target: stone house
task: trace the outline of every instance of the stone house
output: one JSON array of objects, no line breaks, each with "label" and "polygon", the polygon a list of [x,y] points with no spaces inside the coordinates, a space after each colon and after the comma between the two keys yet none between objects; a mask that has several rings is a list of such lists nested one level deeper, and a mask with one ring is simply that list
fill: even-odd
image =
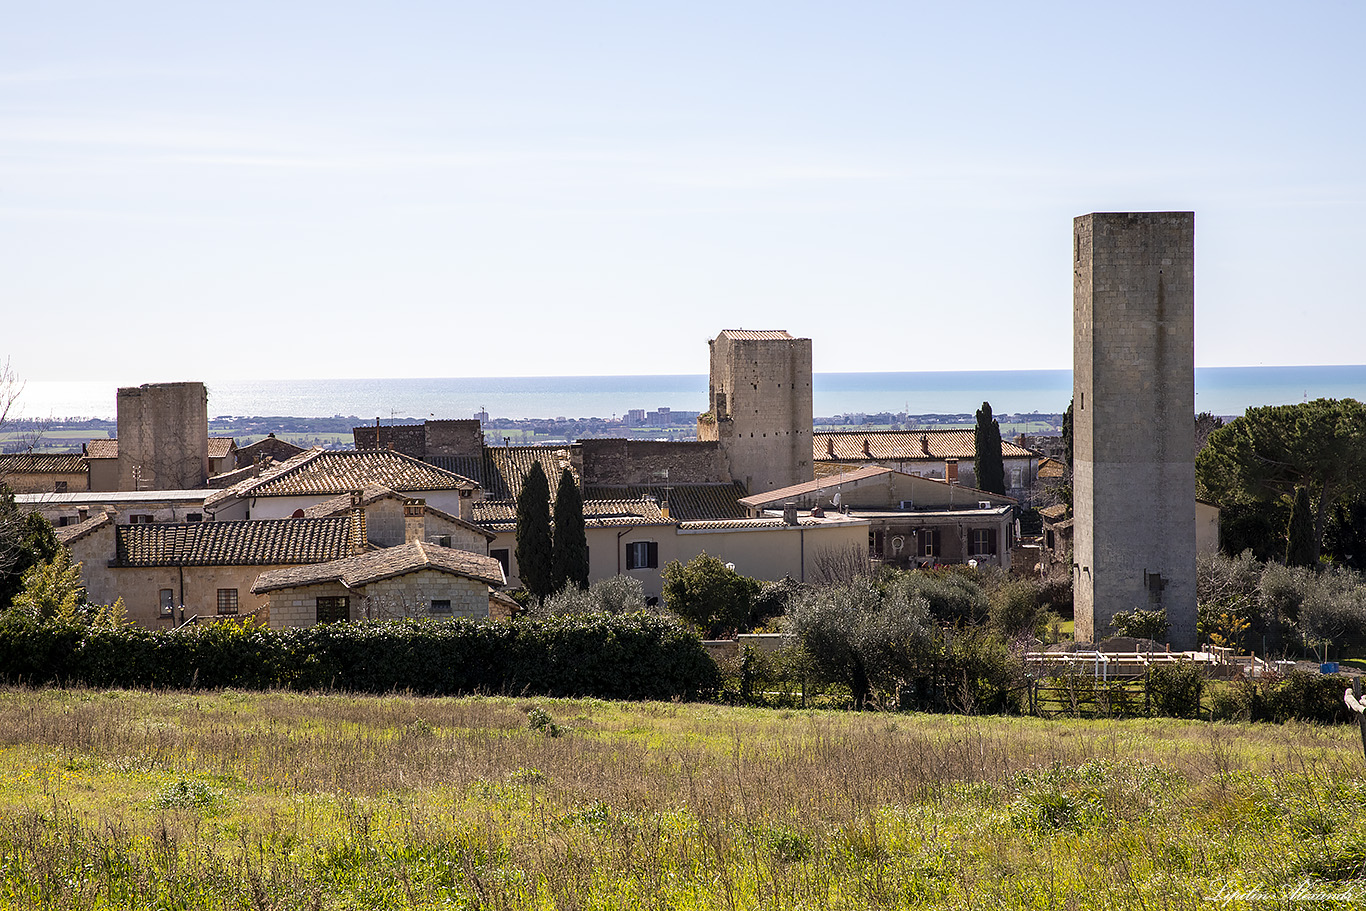
[{"label": "stone house", "polygon": [[466,518],[479,485],[470,479],[392,450],[327,450],[315,448],[229,487],[212,493],[205,502],[205,509],[218,520],[303,517],[307,510],[329,500],[374,486],[381,486],[409,498],[421,498],[432,507],[460,519]]},{"label": "stone house", "polygon": [[[975,450],[974,431],[970,428],[903,431],[856,431],[820,432],[813,435],[813,456],[816,477],[822,478],[869,466],[881,466],[907,474],[950,481],[970,488],[976,484],[974,469]],[[1003,438],[1002,452],[1007,494],[1017,502],[1030,503],[1041,456]]]},{"label": "stone house", "polygon": [[110,603],[122,596],[129,620],[151,628],[173,626],[188,618],[213,619],[258,614],[266,606],[266,599],[250,591],[258,576],[265,570],[332,561],[357,554],[365,547],[364,513],[329,518],[116,525],[112,513],[99,513],[80,523],[58,529],[58,537],[72,552],[73,561],[81,563],[82,580],[91,603]]},{"label": "stone house", "polygon": [[81,455],[17,453],[13,454],[0,454],[0,481],[7,485],[13,493],[60,493],[85,491],[89,489],[89,475],[85,460]]},{"label": "stone house", "polygon": [[281,463],[306,451],[305,449],[279,438],[273,432],[257,442],[238,448],[235,455],[235,468],[240,469],[249,468],[260,463],[276,462]]},{"label": "stone house", "polygon": [[740,500],[753,516],[774,516],[793,508],[828,514],[841,512],[868,522],[868,555],[878,563],[907,567],[975,561],[1010,568],[1016,503],[1013,498],[935,479],[872,466]]},{"label": "stone house", "polygon": [[428,505],[424,499],[406,497],[380,485],[370,485],[363,490],[335,497],[304,510],[304,518],[316,518],[344,515],[358,508],[365,513],[368,543],[376,547],[391,547],[417,540],[427,541],[450,548],[488,555],[489,547],[496,537],[493,532]]},{"label": "stone house", "polygon": [[61,493],[23,494],[16,496],[16,503],[22,510],[39,512],[58,528],[80,523],[93,516],[109,512],[116,524],[176,523],[202,522],[206,519],[205,500],[213,492],[206,489],[190,490],[154,490],[132,491],[98,490]]},{"label": "stone house", "polygon": [[251,587],[252,595],[266,599],[271,627],[307,626],[322,622],[409,617],[455,618],[488,618],[495,588],[505,583],[501,565],[495,558],[417,541],[324,563],[262,572]]}]

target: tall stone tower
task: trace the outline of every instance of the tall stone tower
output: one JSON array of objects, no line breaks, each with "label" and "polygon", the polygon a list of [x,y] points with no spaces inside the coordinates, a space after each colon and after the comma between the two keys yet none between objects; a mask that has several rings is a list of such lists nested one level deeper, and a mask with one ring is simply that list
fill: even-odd
[{"label": "tall stone tower", "polygon": [[1194,429],[1194,212],[1095,213],[1074,219],[1074,596],[1077,640],[1096,641],[1111,633],[1111,617],[1118,611],[1165,609],[1170,627],[1169,640],[1174,648],[1189,649],[1196,646]]},{"label": "tall stone tower", "polygon": [[744,482],[751,496],[814,479],[812,461],[812,340],[792,337],[787,331],[724,330],[710,343],[709,412],[699,419],[698,439],[719,441],[729,463],[731,478]]},{"label": "tall stone tower", "polygon": [[208,475],[207,389],[201,382],[178,382],[119,388],[117,392],[117,422],[119,490],[197,489],[205,486]]}]

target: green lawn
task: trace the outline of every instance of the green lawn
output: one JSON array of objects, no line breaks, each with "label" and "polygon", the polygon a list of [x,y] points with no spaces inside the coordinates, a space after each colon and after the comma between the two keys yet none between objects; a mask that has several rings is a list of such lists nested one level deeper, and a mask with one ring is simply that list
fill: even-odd
[{"label": "green lawn", "polygon": [[[1326,907],[1347,907],[1366,895],[1366,767],[1356,729],[1225,725],[1165,720],[1086,721],[772,711],[706,705],[490,698],[432,699],[195,692],[149,694],[0,689],[0,907],[98,908],[1191,908],[1217,906],[1235,890],[1271,897],[1223,907],[1290,907],[1292,891],[1310,883]],[[528,722],[539,706],[563,732],[554,738]]]}]

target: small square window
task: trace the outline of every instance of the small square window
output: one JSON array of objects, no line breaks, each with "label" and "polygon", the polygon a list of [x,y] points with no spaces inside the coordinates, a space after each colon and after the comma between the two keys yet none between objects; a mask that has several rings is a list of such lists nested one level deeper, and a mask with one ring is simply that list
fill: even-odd
[{"label": "small square window", "polygon": [[197,523],[202,522],[203,518],[202,513],[194,512],[186,514],[186,523]]},{"label": "small square window", "polygon": [[431,603],[430,613],[435,614],[451,614],[452,610],[450,599],[443,599],[441,600],[433,600]]},{"label": "small square window", "polygon": [[174,591],[171,589],[161,589],[159,592],[159,615],[164,618],[174,616]]},{"label": "small square window", "polygon": [[658,542],[633,542],[626,545],[626,568],[630,570],[648,568],[658,568]]},{"label": "small square window", "polygon": [[234,616],[239,613],[238,589],[217,589],[217,614],[221,616]]},{"label": "small square window", "polygon": [[66,493],[68,490],[68,482],[64,480],[59,480],[54,482],[54,493]]},{"label": "small square window", "polygon": [[349,597],[345,596],[335,596],[333,597],[317,597],[316,602],[316,623],[344,622],[350,620]]}]

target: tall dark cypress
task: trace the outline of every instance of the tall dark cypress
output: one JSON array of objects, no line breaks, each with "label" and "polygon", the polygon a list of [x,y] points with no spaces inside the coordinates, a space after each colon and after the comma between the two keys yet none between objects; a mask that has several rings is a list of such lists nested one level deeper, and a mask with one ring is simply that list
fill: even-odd
[{"label": "tall dark cypress", "polygon": [[1300,485],[1296,490],[1287,530],[1287,545],[1285,560],[1287,566],[1313,567],[1316,563],[1314,518],[1308,488]]},{"label": "tall dark cypress", "polygon": [[553,593],[554,585],[552,574],[552,535],[548,481],[540,464],[535,462],[526,477],[517,499],[516,542],[515,553],[519,576],[523,586],[539,600]]},{"label": "tall dark cypress", "polygon": [[974,432],[975,453],[974,466],[976,485],[980,490],[1002,494],[1006,492],[1001,436],[998,422],[993,418],[991,406],[988,402],[983,402],[982,408],[976,412],[976,424]]},{"label": "tall dark cypress", "polygon": [[563,469],[555,497],[552,571],[553,589],[559,591],[571,584],[582,590],[588,586],[589,558],[581,492],[572,474],[568,469]]}]

